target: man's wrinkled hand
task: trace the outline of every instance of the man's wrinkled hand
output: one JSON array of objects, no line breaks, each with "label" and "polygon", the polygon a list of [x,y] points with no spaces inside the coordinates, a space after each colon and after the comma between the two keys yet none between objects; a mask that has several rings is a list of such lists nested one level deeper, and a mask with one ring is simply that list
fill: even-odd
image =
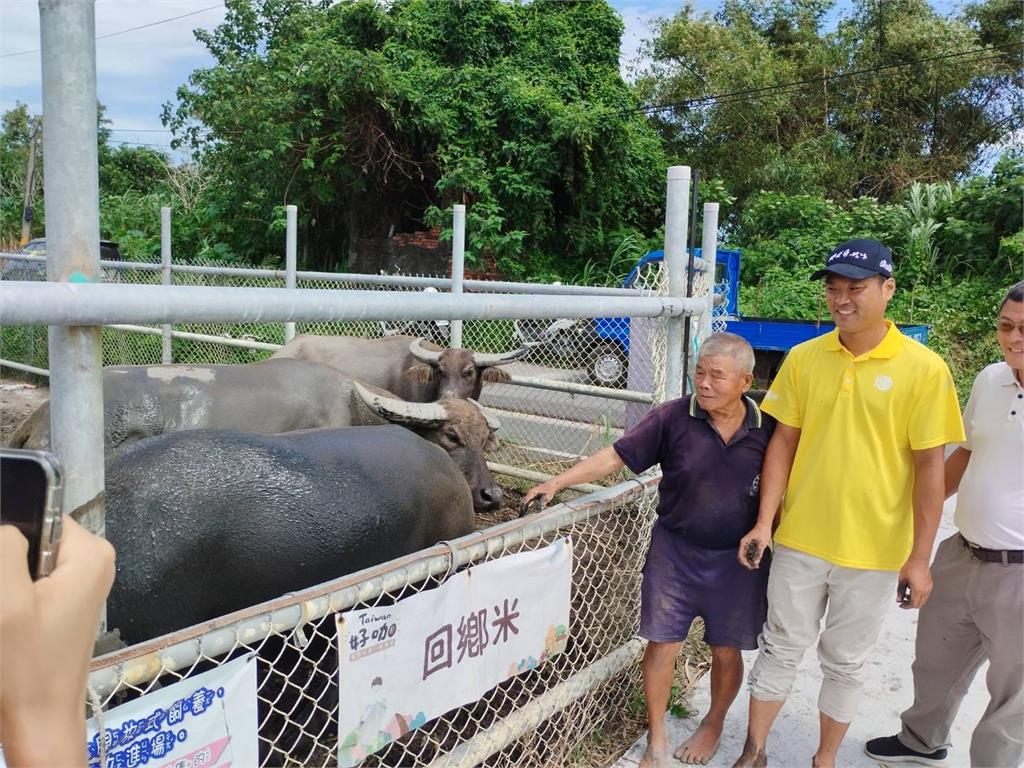
[{"label": "man's wrinkled hand", "polygon": [[525,507],[536,498],[543,496],[545,503],[553,498],[560,488],[552,479],[528,490],[522,500],[522,506]]},{"label": "man's wrinkled hand", "polygon": [[765,550],[769,546],[771,539],[771,526],[756,526],[741,539],[738,549],[737,558],[741,565],[751,570],[758,570]]}]

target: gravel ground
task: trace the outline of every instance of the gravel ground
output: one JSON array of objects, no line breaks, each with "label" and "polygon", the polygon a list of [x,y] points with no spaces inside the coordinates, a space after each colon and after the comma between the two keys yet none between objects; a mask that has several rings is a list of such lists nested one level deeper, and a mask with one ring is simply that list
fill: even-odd
[{"label": "gravel ground", "polygon": [[49,397],[49,389],[44,386],[38,386],[24,382],[11,379],[0,379],[0,445],[6,445],[8,437],[27,416]]}]

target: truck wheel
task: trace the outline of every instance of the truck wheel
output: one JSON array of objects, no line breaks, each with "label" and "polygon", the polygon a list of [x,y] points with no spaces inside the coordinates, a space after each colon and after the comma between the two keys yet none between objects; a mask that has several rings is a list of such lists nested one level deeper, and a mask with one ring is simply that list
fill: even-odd
[{"label": "truck wheel", "polygon": [[620,347],[611,343],[602,343],[595,346],[591,354],[588,365],[588,376],[591,382],[596,385],[613,388],[622,388],[626,385],[627,375],[627,360]]}]

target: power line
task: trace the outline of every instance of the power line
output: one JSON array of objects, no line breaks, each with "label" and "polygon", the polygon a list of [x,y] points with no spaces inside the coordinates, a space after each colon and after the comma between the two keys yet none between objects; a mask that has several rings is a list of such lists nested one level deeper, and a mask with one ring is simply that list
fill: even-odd
[{"label": "power line", "polygon": [[172,133],[171,129],[129,129],[107,128],[107,132],[129,132],[136,133],[140,132],[147,133]]},{"label": "power line", "polygon": [[124,146],[131,146],[144,147],[169,150],[174,148],[169,144],[159,144],[145,143],[113,139],[108,139],[107,142],[112,144],[116,144]]},{"label": "power line", "polygon": [[[817,86],[821,85],[821,80],[810,83],[803,83],[783,84],[775,87],[769,92],[759,93],[748,96],[739,96],[723,97],[714,101],[717,105],[731,104],[739,102],[752,101],[762,98],[775,95],[790,95],[805,92],[817,92]],[[967,64],[1000,58],[1010,55],[1001,53],[990,56],[977,57],[963,60],[958,63]]]},{"label": "power line", "polygon": [[[882,71],[922,64],[981,53],[992,53],[994,48],[980,48],[967,51],[945,54],[914,60],[883,65],[831,75],[814,77],[792,82],[726,92],[666,104],[642,106],[628,111],[641,112],[651,115],[661,112],[704,103],[735,99],[740,97],[761,95],[801,86],[819,85],[831,81],[871,74]],[[1001,52],[992,56],[976,58],[962,63],[967,63],[993,58],[1000,58],[1011,54]]]},{"label": "power line", "polygon": [[[120,35],[174,21],[192,16],[222,7],[224,2],[218,4],[180,15],[163,19],[110,33],[102,35],[96,36],[96,40],[108,39]],[[0,54],[0,58],[5,58],[42,52],[41,49],[31,49],[12,53]]]}]

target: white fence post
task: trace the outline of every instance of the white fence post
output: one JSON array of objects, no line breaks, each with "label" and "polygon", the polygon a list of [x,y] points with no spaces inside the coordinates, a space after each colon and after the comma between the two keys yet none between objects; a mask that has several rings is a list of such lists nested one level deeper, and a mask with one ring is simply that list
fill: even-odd
[{"label": "white fence post", "polygon": [[[668,169],[667,179],[664,258],[668,273],[668,293],[670,298],[684,298],[686,291],[685,279],[686,271],[686,246],[688,227],[689,192],[691,171],[689,166],[673,166]],[[683,379],[682,360],[685,317],[668,317],[666,332],[666,365],[664,401],[681,397]]]},{"label": "white fence post", "polygon": [[716,281],[717,247],[719,208],[719,204],[714,202],[707,202],[703,204],[702,257],[707,269],[711,271],[710,285],[707,296],[708,304],[705,316],[700,319],[698,345],[702,344],[705,338],[716,330],[713,326],[714,288]]},{"label": "white fence post", "polygon": [[[286,268],[285,287],[291,289],[296,288],[297,254],[297,206],[289,204],[286,208]],[[296,333],[296,324],[288,321],[285,325],[284,339],[286,344],[294,338]]]},{"label": "white fence post", "polygon": [[[95,19],[94,0],[41,1],[40,6],[41,62],[44,126],[44,195],[47,215],[48,281],[73,285],[100,282],[96,86]],[[52,448],[62,464],[64,483],[63,511],[74,512],[83,524],[101,536],[105,531],[102,373],[102,350],[99,326],[53,325],[49,330]]]},{"label": "white fence post", "polygon": [[[171,207],[161,207],[161,284],[167,286],[172,284],[171,266],[172,262],[171,229]],[[164,324],[160,327],[162,332],[161,349],[161,359],[163,364],[169,364],[173,363],[172,350],[172,324]]]},{"label": "white fence post", "polygon": [[[461,204],[454,204],[453,209],[453,227],[451,281],[451,293],[453,302],[457,302],[463,293],[464,271],[466,206]],[[450,327],[450,334],[449,347],[454,348],[462,348],[463,320],[452,320]]]}]

